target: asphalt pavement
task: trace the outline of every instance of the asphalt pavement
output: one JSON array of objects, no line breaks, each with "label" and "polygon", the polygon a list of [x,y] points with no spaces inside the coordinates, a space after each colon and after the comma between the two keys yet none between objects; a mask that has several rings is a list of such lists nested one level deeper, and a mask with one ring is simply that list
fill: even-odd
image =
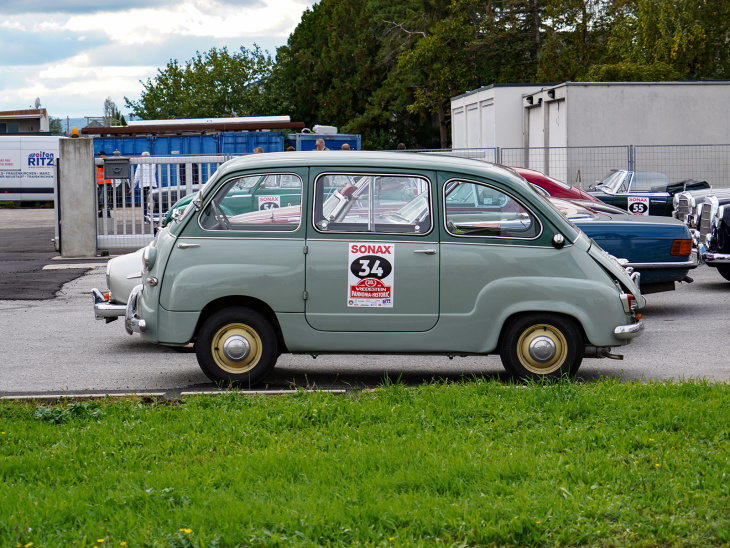
[{"label": "asphalt pavement", "polygon": [[[105,286],[104,257],[76,262],[59,260],[50,241],[53,236],[53,211],[26,210],[0,211],[0,275],[10,281],[0,280],[0,397],[48,395],[90,395],[149,392],[171,398],[186,392],[198,392],[217,388],[200,371],[194,353],[181,353],[169,348],[143,342],[140,337],[127,335],[120,320],[108,324],[94,319],[91,288]],[[677,291],[647,295],[648,305],[643,311],[646,331],[629,346],[614,348],[614,353],[624,355],[624,361],[585,359],[577,377],[587,383],[605,377],[628,381],[652,381],[698,379],[720,382],[730,381],[727,340],[730,327],[730,285],[711,267],[701,266],[690,274],[696,282],[678,285]],[[283,354],[264,389],[312,388],[346,390],[378,386],[386,377],[413,385],[437,379],[485,378],[507,380],[498,356],[445,357],[441,356],[343,355],[312,357]],[[80,263],[91,267],[75,268]]]},{"label": "asphalt pavement", "polygon": [[53,240],[55,233],[54,210],[49,208],[41,209],[20,208],[16,209],[0,208],[0,300],[41,300],[53,298],[64,284],[84,274],[88,270],[84,265],[98,260],[60,260],[60,254],[55,251]]}]

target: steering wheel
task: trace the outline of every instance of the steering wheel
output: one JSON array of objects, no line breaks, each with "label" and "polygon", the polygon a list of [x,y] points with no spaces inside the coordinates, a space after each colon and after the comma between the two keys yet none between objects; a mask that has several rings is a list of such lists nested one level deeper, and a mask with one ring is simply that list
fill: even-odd
[{"label": "steering wheel", "polygon": [[223,211],[218,203],[214,199],[211,203],[211,207],[214,218],[223,229],[227,230],[231,230],[232,226],[228,218]]}]

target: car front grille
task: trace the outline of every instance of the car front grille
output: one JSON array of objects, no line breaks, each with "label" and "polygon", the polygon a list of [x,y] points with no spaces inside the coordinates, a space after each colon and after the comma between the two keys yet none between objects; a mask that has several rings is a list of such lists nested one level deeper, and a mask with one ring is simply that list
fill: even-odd
[{"label": "car front grille", "polygon": [[691,208],[690,195],[684,194],[680,195],[676,209],[676,218],[686,223],[688,218],[691,212]]}]

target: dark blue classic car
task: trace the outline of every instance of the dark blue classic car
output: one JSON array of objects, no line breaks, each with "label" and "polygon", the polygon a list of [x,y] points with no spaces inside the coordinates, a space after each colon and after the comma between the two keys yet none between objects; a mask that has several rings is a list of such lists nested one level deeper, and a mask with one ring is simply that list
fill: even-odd
[{"label": "dark blue classic car", "polygon": [[604,202],[618,207],[635,215],[671,216],[673,209],[673,198],[677,193],[689,190],[697,190],[711,188],[707,182],[690,179],[671,183],[664,173],[623,170],[613,170],[602,181],[588,188],[588,193]]},{"label": "dark blue classic car", "polygon": [[605,205],[548,198],[564,215],[606,251],[618,258],[627,260],[625,266],[630,267],[641,274],[640,280],[641,290],[643,294],[673,290],[676,282],[691,282],[688,272],[697,266],[697,257],[692,248],[692,239],[689,228],[679,220],[667,217],[631,215],[620,209]]}]

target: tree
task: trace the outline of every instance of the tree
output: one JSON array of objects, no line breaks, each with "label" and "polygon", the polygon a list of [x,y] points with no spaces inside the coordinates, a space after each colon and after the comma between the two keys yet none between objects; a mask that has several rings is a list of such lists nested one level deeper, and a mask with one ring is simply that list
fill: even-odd
[{"label": "tree", "polygon": [[[406,107],[412,100],[412,90],[396,78],[388,80],[401,52],[413,43],[416,37],[405,34],[400,30],[411,24],[420,31],[424,24],[422,5],[429,0],[405,0],[401,2],[386,0],[365,0],[361,2],[349,2],[342,0],[323,0],[304,12],[301,21],[285,45],[277,50],[277,63],[287,84],[285,94],[289,103],[293,105],[292,115],[308,125],[319,123],[338,126],[342,131],[362,133],[364,148],[394,148],[400,140],[407,140],[413,145],[432,146],[430,117],[408,112]],[[447,4],[446,0],[435,0],[435,4]]]},{"label": "tree", "polygon": [[111,97],[107,97],[104,102],[103,113],[105,125],[110,126],[118,125],[125,126],[127,125],[125,118],[119,111]]},{"label": "tree", "polygon": [[50,132],[54,135],[62,135],[63,131],[62,120],[56,117],[50,117],[49,120]]},{"label": "tree", "polygon": [[272,71],[273,62],[269,54],[255,45],[251,51],[241,46],[238,52],[230,53],[227,48],[218,49],[214,48],[204,54],[197,52],[196,57],[182,65],[176,60],[170,60],[164,70],[159,69],[156,77],[142,84],[144,89],[138,101],[132,101],[125,97],[125,103],[134,115],[142,119],[172,119],[213,117],[246,116],[269,114],[265,109],[270,109],[277,99],[267,94],[266,82]]}]

